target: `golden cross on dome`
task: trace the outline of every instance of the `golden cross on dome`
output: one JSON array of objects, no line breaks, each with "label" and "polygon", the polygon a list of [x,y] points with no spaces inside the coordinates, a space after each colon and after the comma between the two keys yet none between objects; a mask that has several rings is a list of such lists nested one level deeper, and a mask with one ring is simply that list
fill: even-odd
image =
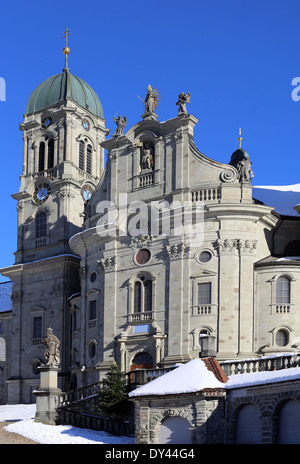
[{"label": "golden cross on dome", "polygon": [[242,137],[241,136],[241,128],[239,128],[239,135],[238,139],[239,143],[239,148],[241,148]]},{"label": "golden cross on dome", "polygon": [[67,27],[65,31],[64,32],[63,38],[67,39],[66,40],[66,49],[68,46],[68,42],[67,44],[68,38],[68,36],[71,35],[70,28]]},{"label": "golden cross on dome", "polygon": [[66,45],[63,50],[63,52],[65,55],[65,70],[69,69],[68,68],[68,62],[67,58],[69,53],[70,53],[70,48],[68,46],[68,36],[71,35],[70,28],[69,30],[68,26],[64,32],[63,38],[67,39],[66,40]]}]

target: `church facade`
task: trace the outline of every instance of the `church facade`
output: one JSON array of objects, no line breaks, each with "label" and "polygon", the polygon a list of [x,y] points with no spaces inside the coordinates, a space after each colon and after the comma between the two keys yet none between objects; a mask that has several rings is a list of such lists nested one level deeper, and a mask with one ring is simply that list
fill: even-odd
[{"label": "church facade", "polygon": [[88,84],[70,72],[67,61],[63,72],[44,81],[30,96],[21,128],[24,142],[23,163],[20,190],[12,196],[17,201],[18,221],[18,241],[14,265],[1,269],[1,273],[12,282],[10,310],[0,313],[3,330],[0,336],[1,401],[10,403],[35,401],[32,393],[39,385],[38,366],[43,363],[43,339],[49,326],[61,342],[60,386],[64,391],[96,382],[103,378],[112,361],[119,363],[123,371],[129,372],[137,368],[168,367],[204,356],[215,356],[219,360],[255,358],[272,354],[298,351],[300,340],[299,294],[300,290],[300,222],[297,216],[283,216],[275,212],[273,206],[264,204],[253,196],[251,161],[239,138],[239,146],[225,164],[206,157],[194,144],[193,133],[198,119],[187,111],[191,94],[181,92],[177,101],[178,115],[162,123],[157,115],[157,94],[149,84],[144,103],[144,112],[139,121],[127,130],[127,117],[117,117],[115,133],[109,136],[100,99]]}]

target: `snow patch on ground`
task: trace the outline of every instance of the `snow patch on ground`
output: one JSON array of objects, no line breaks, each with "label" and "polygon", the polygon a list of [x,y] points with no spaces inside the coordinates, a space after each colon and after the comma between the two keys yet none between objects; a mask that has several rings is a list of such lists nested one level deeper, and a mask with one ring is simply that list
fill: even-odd
[{"label": "snow patch on ground", "polygon": [[8,425],[4,428],[9,432],[17,433],[30,439],[42,444],[105,444],[109,445],[122,444],[133,444],[135,439],[123,436],[114,436],[103,432],[80,428],[67,425],[61,425],[55,426],[43,424],[34,421],[36,406],[35,404],[20,404],[16,405],[0,405],[0,422],[4,422],[17,421]]}]

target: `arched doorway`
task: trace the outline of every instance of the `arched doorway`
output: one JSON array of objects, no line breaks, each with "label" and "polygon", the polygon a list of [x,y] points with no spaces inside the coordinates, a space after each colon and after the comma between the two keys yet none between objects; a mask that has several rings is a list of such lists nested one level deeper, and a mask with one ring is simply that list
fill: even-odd
[{"label": "arched doorway", "polygon": [[278,444],[300,444],[300,403],[295,400],[288,400],[283,406],[280,411],[278,427]]},{"label": "arched doorway", "polygon": [[163,420],[161,424],[160,430],[159,443],[162,444],[191,444],[191,434],[190,425],[187,419],[177,416],[173,417],[169,417]]},{"label": "arched doorway", "polygon": [[242,407],[238,415],[236,427],[236,444],[262,444],[262,426],[260,416],[260,411],[257,405],[249,404]]},{"label": "arched doorway", "polygon": [[[138,369],[149,369],[153,368],[153,359],[151,355],[147,352],[143,352],[139,353],[133,358],[132,363],[130,367],[131,372]],[[129,377],[131,378],[131,382],[133,382],[133,374]]]}]

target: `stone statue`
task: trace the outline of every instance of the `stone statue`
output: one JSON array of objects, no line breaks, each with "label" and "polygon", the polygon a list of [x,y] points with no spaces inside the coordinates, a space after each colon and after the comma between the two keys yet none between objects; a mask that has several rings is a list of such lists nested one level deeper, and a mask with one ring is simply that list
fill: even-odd
[{"label": "stone statue", "polygon": [[127,120],[126,116],[122,117],[121,115],[117,118],[113,117],[114,122],[116,123],[117,127],[114,134],[113,133],[113,137],[118,137],[123,135],[124,129],[127,124]]},{"label": "stone statue", "polygon": [[237,169],[237,177],[240,183],[241,182],[251,182],[251,178],[254,177],[253,173],[251,169],[251,163],[249,155],[245,150],[240,147],[232,154],[231,159],[229,164]]},{"label": "stone statue", "polygon": [[177,101],[176,105],[178,105],[178,114],[185,114],[187,113],[186,106],[187,103],[190,103],[190,97],[191,95],[188,91],[187,93],[181,92],[178,97],[178,101]]},{"label": "stone statue", "polygon": [[154,162],[152,151],[150,147],[146,146],[143,147],[142,158],[142,169],[151,169],[153,168]]},{"label": "stone statue", "polygon": [[149,84],[147,89],[148,91],[144,101],[145,105],[145,113],[154,113],[155,111],[154,112],[156,105],[156,97],[155,93],[152,88],[150,84]]},{"label": "stone statue", "polygon": [[239,181],[242,182],[251,182],[251,177],[253,174],[251,168],[251,163],[249,158],[245,158],[247,159],[241,160],[237,163],[238,177]]},{"label": "stone statue", "polygon": [[47,327],[47,333],[46,337],[42,340],[44,345],[48,346],[47,347],[44,353],[44,356],[47,362],[46,363],[47,366],[55,367],[59,367],[58,366],[60,362],[60,353],[58,349],[60,345],[60,341],[59,340],[53,333],[53,329],[49,327],[48,329]]}]

